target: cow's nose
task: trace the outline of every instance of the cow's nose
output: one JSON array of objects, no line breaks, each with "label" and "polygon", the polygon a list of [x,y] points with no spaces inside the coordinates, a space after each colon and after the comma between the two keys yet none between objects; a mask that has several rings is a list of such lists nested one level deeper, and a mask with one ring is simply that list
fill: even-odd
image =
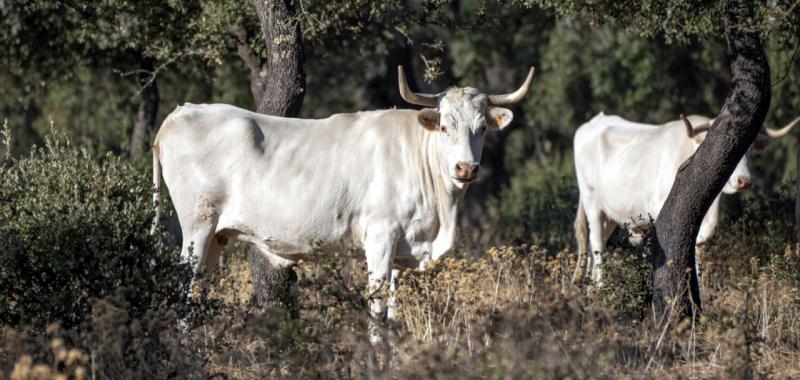
[{"label": "cow's nose", "polygon": [[457,179],[468,181],[472,181],[476,179],[478,175],[480,169],[479,164],[461,161],[456,164],[455,172]]},{"label": "cow's nose", "polygon": [[738,177],[737,182],[737,189],[741,191],[749,189],[752,185],[752,179],[748,177]]}]

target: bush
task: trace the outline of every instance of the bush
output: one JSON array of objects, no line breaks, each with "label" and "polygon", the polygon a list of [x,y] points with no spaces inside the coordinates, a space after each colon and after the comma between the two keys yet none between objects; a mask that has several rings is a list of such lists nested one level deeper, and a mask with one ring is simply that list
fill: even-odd
[{"label": "bush", "polygon": [[600,287],[597,300],[600,306],[610,311],[618,322],[637,324],[644,319],[652,301],[652,289],[653,267],[651,261],[651,248],[644,244],[639,248],[616,249],[613,253],[606,256],[603,263],[603,281]]},{"label": "bush", "polygon": [[504,191],[495,209],[497,238],[504,242],[511,238],[515,243],[530,243],[547,248],[552,251],[558,251],[574,244],[574,234],[573,225],[578,203],[578,189],[572,169],[572,163],[568,160],[562,160],[558,165],[533,163],[528,165],[521,173],[512,179],[509,188]]},{"label": "bush", "polygon": [[760,193],[750,192],[742,194],[739,198],[727,197],[723,199],[720,224],[705,250],[698,255],[701,265],[700,271],[702,275],[714,278],[724,277],[739,278],[751,272],[751,258],[757,259],[760,265],[766,264],[774,260],[782,260],[786,245],[794,240],[795,222],[795,206],[794,184],[784,184]]},{"label": "bush", "polygon": [[189,265],[182,264],[163,234],[151,236],[149,230],[153,216],[150,179],[139,167],[109,154],[98,161],[58,140],[49,140],[44,148],[35,149],[28,157],[6,163],[0,169],[0,290],[0,324],[43,326],[52,321],[60,321],[66,326],[77,325],[91,311],[91,300],[120,293],[129,304],[132,315],[141,315],[146,309],[179,303],[186,298],[191,272]]}]

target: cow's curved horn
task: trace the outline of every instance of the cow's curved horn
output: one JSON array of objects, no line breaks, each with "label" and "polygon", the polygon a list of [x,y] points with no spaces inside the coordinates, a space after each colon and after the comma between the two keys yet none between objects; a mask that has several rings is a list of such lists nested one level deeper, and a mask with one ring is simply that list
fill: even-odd
[{"label": "cow's curved horn", "polygon": [[438,96],[430,94],[417,93],[410,90],[402,65],[398,65],[398,80],[400,95],[405,101],[409,103],[426,107],[438,107]]},{"label": "cow's curved horn", "polygon": [[682,114],[680,114],[680,118],[683,122],[685,126],[687,132],[687,136],[691,138],[694,134],[693,128],[689,120]]},{"label": "cow's curved horn", "polygon": [[692,126],[691,122],[682,114],[679,115],[684,124],[686,128],[688,137],[693,138],[700,133],[708,131],[711,127],[711,123],[706,122],[697,126]]},{"label": "cow's curved horn", "polygon": [[535,70],[532,66],[525,81],[520,88],[511,93],[499,95],[489,95],[488,100],[489,105],[499,106],[506,105],[513,105],[519,103],[524,97],[530,89],[535,72]]},{"label": "cow's curved horn", "polygon": [[778,130],[771,129],[769,128],[765,128],[766,134],[771,138],[775,139],[783,137],[787,135],[791,130],[791,129],[800,124],[800,117],[797,117],[784,127]]}]

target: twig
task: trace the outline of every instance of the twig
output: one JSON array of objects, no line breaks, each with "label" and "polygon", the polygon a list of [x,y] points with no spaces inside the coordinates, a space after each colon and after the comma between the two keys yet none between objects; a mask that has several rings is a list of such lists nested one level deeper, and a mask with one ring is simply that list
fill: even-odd
[{"label": "twig", "polygon": [[569,354],[563,345],[561,340],[550,322],[543,312],[542,308],[538,302],[534,303],[534,305],[538,310],[539,315],[545,323],[551,332],[554,337],[560,349],[565,356],[566,362],[572,370],[574,374],[579,372],[574,366],[569,358]]},{"label": "twig", "polygon": [[[771,83],[771,88],[773,88],[785,80],[788,76],[791,71],[792,66],[793,68],[795,58],[796,58],[798,50],[799,47],[800,49],[800,39],[798,39],[798,42],[795,47],[793,51],[792,56],[788,65],[787,64],[787,68],[782,77],[772,84]],[[797,4],[796,2],[795,5]]]},{"label": "twig", "polygon": [[256,77],[258,76],[263,66],[263,59],[254,53],[248,42],[248,37],[246,28],[238,23],[231,26],[229,30],[236,38],[237,42],[237,53],[251,71],[251,76]]},{"label": "twig", "polygon": [[[645,368],[641,374],[640,379],[644,379],[647,372],[654,361],[655,353],[659,350],[667,331],[673,316],[677,302],[683,298],[680,296],[676,296],[673,300],[669,311],[662,320],[664,324],[658,340],[657,339],[656,345],[651,348],[653,349],[648,349],[648,354],[650,357],[647,364]],[[676,294],[682,294],[684,290],[680,289]]]},{"label": "twig", "polygon": [[133,100],[137,97],[148,87],[154,83],[160,73],[166,69],[170,65],[179,59],[199,55],[201,53],[197,51],[189,51],[184,54],[170,58],[157,66],[153,70],[137,69],[124,72],[118,69],[112,69],[112,72],[116,73],[123,77],[139,74],[149,74],[149,76],[145,82],[141,85],[138,91],[131,96],[129,100]]},{"label": "twig", "polygon": [[0,132],[2,136],[3,141],[2,141],[6,149],[4,157],[4,162],[10,159],[12,149],[11,142],[12,136],[9,128],[8,127],[8,122],[7,117],[4,121],[2,132]]},{"label": "twig", "polygon": [[672,13],[674,6],[673,1],[669,1],[667,6],[666,15],[666,16],[662,24],[662,29],[666,36],[668,36],[669,32],[668,25],[672,17]]}]

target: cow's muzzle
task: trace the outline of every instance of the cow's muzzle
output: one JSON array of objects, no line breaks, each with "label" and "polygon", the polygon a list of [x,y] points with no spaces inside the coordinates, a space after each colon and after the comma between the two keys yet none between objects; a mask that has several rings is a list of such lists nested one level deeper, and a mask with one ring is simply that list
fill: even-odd
[{"label": "cow's muzzle", "polygon": [[748,189],[752,186],[752,179],[748,177],[738,177],[737,179],[736,190],[739,191],[744,191]]},{"label": "cow's muzzle", "polygon": [[477,180],[480,168],[479,164],[475,163],[465,162],[462,161],[457,163],[456,165],[454,178],[460,182],[469,183]]}]

